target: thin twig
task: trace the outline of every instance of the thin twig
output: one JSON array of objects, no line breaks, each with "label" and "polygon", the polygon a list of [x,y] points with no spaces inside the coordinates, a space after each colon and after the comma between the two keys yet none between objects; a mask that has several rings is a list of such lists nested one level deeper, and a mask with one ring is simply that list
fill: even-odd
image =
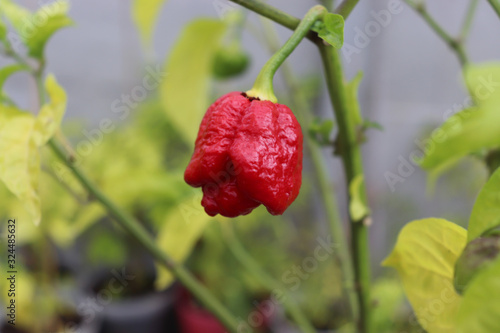
[{"label": "thin twig", "polygon": [[465,41],[470,31],[470,30],[475,13],[477,8],[478,2],[478,0],[470,0],[466,13],[462,27],[460,35],[460,41],[461,43],[465,43]]},{"label": "thin twig", "polygon": [[499,4],[498,0],[488,0],[488,1],[500,19],[500,2]]},{"label": "thin twig", "polygon": [[[349,303],[351,307],[352,315],[356,317],[357,309],[357,301],[353,284],[353,270],[347,242],[345,238],[345,232],[343,229],[335,194],[335,190],[331,184],[331,180],[327,171],[320,147],[309,137],[305,136],[305,143],[313,164],[315,180],[320,191],[330,230],[333,242],[338,246],[338,258],[342,271],[342,276],[345,289],[349,298]],[[293,109],[299,119],[300,123],[307,127],[311,124],[312,112],[311,108],[300,87],[299,81],[289,63],[285,62],[280,69],[282,75],[290,97],[292,101]],[[276,45],[280,44],[275,30],[268,20],[261,20],[265,29],[264,38],[267,45],[271,52],[277,52]]]},{"label": "thin twig", "polygon": [[[347,104],[345,88],[343,80],[343,72],[339,55],[332,47],[317,41],[325,69],[325,74],[328,85],[328,89],[337,122],[339,126],[339,136],[342,147],[342,159],[348,184],[357,176],[363,173],[360,147],[355,138],[357,129],[350,123],[348,115],[350,110]],[[351,235],[353,251],[353,258],[355,270],[355,280],[360,306],[360,315],[358,319],[358,330],[362,333],[371,333],[371,315],[370,286],[371,280],[367,224],[362,221],[356,221],[351,218],[352,231]],[[291,29],[295,29],[298,24],[299,20],[271,6],[256,0],[230,0],[236,3],[242,4],[249,9]],[[366,202],[364,184],[361,191],[362,196],[361,200]]]},{"label": "thin twig", "polygon": [[52,139],[48,145],[52,150],[70,169],[81,184],[95,199],[103,205],[111,216],[126,230],[137,239],[137,240],[156,260],[170,270],[175,277],[210,311],[232,332],[237,332],[239,322],[228,310],[225,306],[216,299],[208,289],[198,282],[190,272],[182,265],[176,262],[166,253],[159,248],[152,237],[142,225],[132,216],[120,208],[112,201],[99,189],[93,183],[78,167],[71,162],[67,155],[57,142]]},{"label": "thin twig", "polygon": [[335,11],[337,14],[341,15],[346,19],[350,14],[357,4],[358,4],[359,0],[344,0],[338,7]]},{"label": "thin twig", "polygon": [[316,333],[316,331],[300,307],[290,296],[284,287],[273,277],[263,270],[259,263],[248,253],[234,231],[233,223],[225,223],[221,226],[224,235],[224,239],[230,250],[237,260],[263,285],[271,291],[279,292],[285,297],[281,297],[284,308],[303,333]]},{"label": "thin twig", "polygon": [[73,189],[65,182],[60,179],[61,178],[57,176],[52,169],[44,165],[43,164],[41,170],[54,179],[54,180],[58,182],[61,187],[65,189],[68,193],[72,195],[75,200],[82,205],[86,205],[90,202],[89,200],[84,198]]},{"label": "thin twig", "polygon": [[[62,149],[60,143],[53,138],[47,144],[56,156],[61,159],[72,172],[85,190],[107,210],[110,216],[114,218],[122,227],[135,237],[140,244],[161,264],[171,271],[174,276],[210,311],[214,314],[227,329],[236,333],[238,329],[239,322],[224,305],[217,300],[210,291],[195,279],[195,278],[183,265],[176,262],[166,253],[161,250],[156,244],[153,238],[143,226],[131,215],[119,207],[102,192],[85,174],[79,167],[74,164],[74,160]],[[36,82],[40,106],[45,104],[45,90],[43,86],[43,71],[46,63],[42,60],[39,64],[39,68],[32,70],[32,75]],[[17,60],[22,61],[23,58],[18,55],[11,47],[10,56]]]},{"label": "thin twig", "polygon": [[435,33],[454,51],[457,56],[462,67],[468,63],[468,58],[464,48],[460,40],[455,39],[450,35],[440,26],[428,12],[423,2],[419,2],[417,3],[411,0],[404,0],[407,4],[415,10],[424,20]]}]

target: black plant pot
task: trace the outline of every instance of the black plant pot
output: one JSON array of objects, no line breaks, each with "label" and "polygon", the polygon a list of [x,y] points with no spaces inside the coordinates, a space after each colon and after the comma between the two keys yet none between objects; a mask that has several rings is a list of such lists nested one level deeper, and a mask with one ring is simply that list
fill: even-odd
[{"label": "black plant pot", "polygon": [[97,317],[102,323],[98,333],[166,333],[179,333],[174,307],[177,294],[177,288],[176,284],[164,291],[156,292],[153,287],[155,274],[153,266],[147,266],[140,270],[136,267],[117,270],[107,268],[92,272],[82,277],[83,291],[82,300],[87,303],[91,300],[93,307],[81,308],[79,310],[85,321],[94,321]]}]

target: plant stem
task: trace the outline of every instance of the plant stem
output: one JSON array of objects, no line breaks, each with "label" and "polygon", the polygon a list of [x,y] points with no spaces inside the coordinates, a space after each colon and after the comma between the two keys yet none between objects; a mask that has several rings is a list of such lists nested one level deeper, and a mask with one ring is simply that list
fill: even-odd
[{"label": "plant stem", "polygon": [[301,330],[303,333],[316,333],[316,331],[300,307],[295,303],[282,285],[270,275],[264,271],[258,262],[248,253],[235,233],[232,223],[224,223],[222,227],[225,241],[235,258],[251,273],[252,273],[259,282],[271,291],[278,292],[278,290],[283,297],[281,299],[284,307],[287,312]]},{"label": "plant stem", "polygon": [[335,11],[336,13],[341,15],[346,19],[350,14],[359,1],[360,0],[344,0],[338,7]]},{"label": "plant stem", "polygon": [[[329,95],[333,106],[339,130],[338,137],[343,164],[347,180],[348,185],[359,175],[363,175],[363,170],[360,145],[357,141],[357,130],[348,117],[349,109],[347,102],[340,57],[337,51],[332,47],[323,44],[319,46],[324,66]],[[371,278],[368,235],[369,217],[365,217],[361,220],[354,220],[351,216],[351,243],[354,266],[355,284],[357,291],[359,307],[359,316],[357,324],[359,332],[366,333],[371,332],[371,311],[370,288]],[[363,204],[367,203],[366,192],[364,184],[360,194]]]},{"label": "plant stem", "polygon": [[[342,272],[343,283],[349,299],[352,315],[355,316],[358,311],[357,306],[357,301],[353,283],[353,270],[347,242],[345,240],[345,233],[343,229],[336,198],[334,190],[331,185],[331,180],[327,171],[320,148],[310,137],[306,136],[305,141],[314,169],[314,175],[318,187],[320,191],[332,238],[335,244],[338,245],[338,258]],[[290,97],[291,97],[293,109],[299,119],[299,121],[306,129],[311,123],[311,116],[313,113],[308,102],[301,89],[298,79],[288,62],[285,62],[280,69]],[[265,30],[265,40],[270,51],[275,53],[274,45],[279,45],[279,41],[275,30],[268,20],[261,20]]]},{"label": "plant stem", "polygon": [[[278,9],[271,6],[260,0],[229,0],[244,7],[260,15],[268,18],[292,30],[295,30],[301,21],[295,17],[284,12]],[[311,36],[315,36],[312,33]]]},{"label": "plant stem", "polygon": [[499,17],[500,19],[500,2],[499,4],[498,0],[488,0],[488,1],[496,13]]},{"label": "plant stem", "polygon": [[207,289],[196,280],[190,272],[180,264],[176,263],[170,256],[157,247],[152,237],[147,231],[136,219],[120,208],[95,186],[87,176],[76,166],[71,161],[59,144],[52,139],[48,144],[52,150],[68,167],[84,188],[99,202],[105,207],[110,215],[126,230],[137,239],[138,242],[160,263],[170,270],[177,279],[210,311],[232,332],[236,332],[238,327],[238,321]]},{"label": "plant stem", "polygon": [[[363,174],[360,146],[352,138],[356,136],[356,129],[349,121],[347,104],[340,57],[333,47],[325,45],[321,42],[317,42],[325,68],[325,72],[329,93],[339,128],[339,142],[342,146],[342,158],[348,184],[358,175]],[[360,312],[358,320],[358,330],[363,333],[371,332],[370,303],[370,295],[369,290],[371,279],[367,225],[368,217],[361,221],[355,221],[351,219],[352,231],[351,235],[352,241],[355,279],[360,307]],[[237,3],[244,2],[246,7],[278,23],[293,29],[300,23],[298,19],[292,20],[290,16],[270,6],[254,0],[230,0]],[[361,191],[361,200],[366,201],[364,186]],[[312,40],[318,41],[314,37]]]},{"label": "plant stem", "polygon": [[278,68],[282,65],[285,60],[295,49],[309,32],[314,23],[326,12],[326,8],[322,6],[318,5],[311,8],[306,14],[303,19],[297,27],[292,35],[288,40],[265,64],[259,74],[252,89],[245,93],[250,97],[258,98],[261,100],[268,100],[276,104],[277,99],[274,93],[273,82],[274,76]]},{"label": "plant stem", "polygon": [[478,2],[478,0],[470,0],[462,27],[460,35],[460,43],[464,43],[470,30],[474,16],[475,13],[477,8]]},{"label": "plant stem", "polygon": [[[135,218],[120,208],[112,201],[99,189],[95,185],[85,174],[81,169],[74,164],[74,158],[66,154],[59,143],[54,139],[49,140],[48,145],[58,158],[62,160],[72,172],[79,182],[89,193],[92,197],[103,205],[111,216],[127,231],[136,238],[139,243],[160,263],[170,270],[175,277],[211,312],[219,319],[224,326],[232,332],[236,332],[238,327],[238,320],[212,295],[210,291],[197,281],[191,273],[182,265],[177,263],[167,254],[157,247],[152,236],[147,231]],[[43,62],[39,69],[33,74],[37,83],[40,105],[45,104],[45,93],[42,80]]]},{"label": "plant stem", "polygon": [[323,5],[328,11],[332,11],[333,9],[334,4],[335,6],[335,1],[333,0],[323,0],[321,1]]},{"label": "plant stem", "polygon": [[430,15],[426,9],[424,3],[416,3],[410,0],[405,0],[405,2],[417,12],[437,35],[454,51],[457,56],[462,67],[468,63],[468,58],[464,48],[462,42],[450,36]]}]

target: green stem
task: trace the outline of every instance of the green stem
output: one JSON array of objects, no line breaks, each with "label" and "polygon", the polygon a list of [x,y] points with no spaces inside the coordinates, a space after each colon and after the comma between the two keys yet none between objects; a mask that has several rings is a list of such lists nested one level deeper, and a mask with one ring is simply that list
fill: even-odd
[{"label": "green stem", "polygon": [[326,12],[326,8],[322,6],[318,5],[311,8],[297,27],[290,38],[267,62],[263,67],[256,80],[252,89],[246,92],[247,96],[260,99],[261,100],[268,100],[276,104],[277,99],[274,93],[273,80],[275,74],[278,68],[282,65],[285,60],[295,49],[309,32],[314,23]]},{"label": "green stem", "polygon": [[[74,159],[67,155],[60,145],[55,139],[51,139],[47,144],[52,150],[67,166],[72,172],[76,178],[95,200],[101,203],[112,217],[126,230],[137,239],[140,244],[160,263],[170,270],[175,277],[211,312],[219,319],[224,326],[232,332],[237,332],[239,322],[211,293],[211,292],[198,282],[190,272],[180,264],[176,263],[170,256],[162,251],[155,243],[153,238],[141,224],[133,217],[119,207],[112,201],[99,189],[92,182],[84,173],[81,169],[74,164]],[[43,63],[34,75],[38,89],[40,104],[45,104],[45,94],[42,81]]]},{"label": "green stem", "polygon": [[[349,139],[357,132],[349,122],[347,115],[349,111],[347,105],[340,57],[333,47],[325,45],[321,42],[317,42],[325,68],[325,72],[329,93],[339,127],[339,136],[342,146],[342,160],[349,184],[355,177],[363,173],[360,146],[354,143]],[[371,333],[371,312],[369,287],[371,279],[367,225],[368,217],[362,221],[351,221],[352,229],[351,237],[352,241],[355,279],[360,307],[358,322],[358,330],[363,333]],[[293,29],[299,24],[299,20],[257,0],[230,0],[236,3],[244,2],[244,6],[288,28]],[[366,201],[365,195],[366,191],[363,186],[361,199]],[[319,41],[313,37],[312,41]]]},{"label": "green stem", "polygon": [[316,331],[300,307],[293,300],[282,285],[271,276],[264,271],[260,265],[246,250],[234,231],[232,223],[225,223],[222,227],[225,241],[234,256],[260,283],[271,291],[280,292],[284,297],[281,298],[284,307],[286,311],[301,330],[303,333],[316,333]]},{"label": "green stem", "polygon": [[321,0],[322,4],[329,12],[332,11],[335,4],[335,1],[333,0]]},{"label": "green stem", "polygon": [[499,17],[500,19],[500,2],[499,4],[498,0],[488,0],[488,1],[496,13]]},{"label": "green stem", "polygon": [[238,327],[238,321],[206,288],[197,281],[189,271],[180,264],[176,263],[171,257],[160,249],[155,243],[153,238],[141,224],[133,217],[124,211],[119,207],[94,185],[91,181],[77,166],[73,164],[59,144],[54,140],[50,140],[48,144],[52,150],[68,167],[84,188],[92,195],[94,199],[101,203],[112,217],[126,230],[137,239],[137,240],[156,260],[170,270],[175,277],[211,312],[232,332],[236,332]]},{"label": "green stem", "polygon": [[454,38],[447,33],[430,15],[427,11],[425,6],[423,2],[416,3],[410,0],[405,0],[406,3],[416,11],[439,37],[455,52],[462,67],[468,63],[468,58],[464,48],[462,42]]},{"label": "green stem", "polygon": [[[348,185],[359,175],[363,175],[363,170],[361,154],[361,149],[357,141],[356,127],[350,121],[348,114],[350,111],[347,102],[340,57],[338,53],[333,47],[325,45],[319,45],[320,51],[324,65],[329,95],[333,106],[339,130],[338,132],[341,155]],[[369,217],[365,217],[361,220],[350,219],[352,228],[351,235],[352,251],[354,266],[355,284],[357,292],[359,307],[359,316],[357,324],[359,332],[366,333],[371,332],[371,308],[370,291],[371,277],[368,233]],[[366,192],[364,184],[360,194],[363,204],[367,203]]]},{"label": "green stem", "polygon": [[467,9],[466,15],[463,23],[460,35],[460,40],[463,44],[464,43],[470,30],[474,16],[475,13],[477,8],[478,2],[478,0],[470,0],[469,5]]},{"label": "green stem", "polygon": [[341,15],[346,19],[350,14],[359,1],[360,0],[344,0],[338,7],[335,12]]},{"label": "green stem", "polygon": [[[296,29],[300,22],[301,21],[297,18],[269,5],[261,0],[229,0],[244,7],[260,15],[268,18],[292,30]],[[315,36],[312,32],[309,36],[315,39],[314,35]]]},{"label": "green stem", "polygon": [[[348,245],[345,240],[345,233],[343,229],[335,195],[335,191],[331,185],[331,180],[327,171],[321,151],[320,147],[308,137],[306,136],[305,141],[314,169],[314,176],[321,195],[333,242],[338,245],[338,258],[342,272],[343,284],[349,298],[349,302],[353,317],[358,312],[356,295],[353,284],[353,269],[349,252]],[[293,109],[304,128],[311,124],[311,116],[313,113],[307,100],[303,93],[298,80],[293,70],[286,61],[281,68],[281,72],[292,102]],[[265,28],[265,39],[271,52],[275,52],[274,45],[279,45],[279,41],[277,37],[276,32],[268,21],[261,20]]]}]

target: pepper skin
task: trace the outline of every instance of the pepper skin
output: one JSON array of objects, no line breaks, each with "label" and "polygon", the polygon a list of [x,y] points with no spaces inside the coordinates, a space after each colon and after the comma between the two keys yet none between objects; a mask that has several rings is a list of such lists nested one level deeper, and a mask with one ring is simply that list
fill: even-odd
[{"label": "pepper skin", "polygon": [[202,187],[203,193],[202,205],[209,216],[220,214],[227,217],[234,217],[247,214],[262,203],[272,215],[281,215],[296,198],[301,187],[303,137],[300,125],[289,108],[284,105],[247,97],[245,93],[233,92],[223,96],[210,106],[202,120],[196,141],[193,155],[184,175],[185,181],[193,187]]}]

